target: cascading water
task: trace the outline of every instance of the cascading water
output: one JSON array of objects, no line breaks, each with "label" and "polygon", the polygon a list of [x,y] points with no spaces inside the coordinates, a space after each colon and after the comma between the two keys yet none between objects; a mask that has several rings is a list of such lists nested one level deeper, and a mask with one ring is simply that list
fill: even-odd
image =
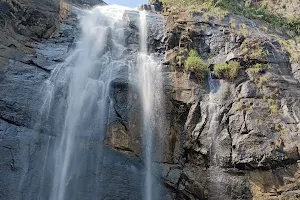
[{"label": "cascading water", "polygon": [[[212,144],[210,152],[211,156],[215,156],[214,147],[215,149],[215,138],[217,135],[218,131],[219,123],[216,118],[217,118],[219,110],[218,101],[217,103],[218,99],[217,93],[219,89],[219,80],[215,79],[213,79],[211,74],[210,72],[208,76],[209,92],[209,99],[207,107],[209,115],[209,119],[210,119],[208,131],[211,134],[212,138]],[[213,160],[215,162],[216,159],[210,159]]]},{"label": "cascading water", "polygon": [[143,128],[144,136],[145,158],[146,174],[144,186],[145,186],[145,200],[151,200],[152,188],[153,181],[152,180],[152,167],[151,169],[152,161],[152,156],[151,152],[152,148],[153,124],[153,116],[152,112],[153,108],[153,101],[152,97],[153,97],[151,85],[152,80],[151,73],[152,72],[148,73],[151,66],[151,61],[147,53],[147,29],[146,12],[142,11],[140,14],[140,52],[138,60],[139,71],[141,87],[142,98],[143,106]]},{"label": "cascading water", "polygon": [[[39,192],[39,199],[61,200],[76,199],[82,200],[105,199],[158,200],[161,187],[155,177],[157,169],[152,166],[158,154],[162,155],[161,151],[152,144],[162,140],[163,126],[163,97],[161,65],[155,60],[156,56],[148,53],[147,48],[148,28],[156,22],[157,16],[153,14],[154,20],[149,23],[147,18],[149,14],[144,11],[140,12],[117,6],[106,6],[104,7],[96,7],[91,10],[79,12],[82,30],[81,37],[74,50],[66,60],[54,69],[51,76],[46,82],[43,89],[46,93],[42,110],[43,118],[41,123],[46,125],[41,130],[52,135],[47,142],[49,147],[45,155],[42,180]],[[135,95],[137,87],[139,91],[141,104],[135,106],[141,109],[136,113],[142,113],[142,119],[140,133],[143,143],[143,168],[139,159],[132,158],[111,149],[105,145],[110,143],[108,134],[110,125],[122,121],[121,126],[130,127],[130,115],[129,106],[132,102],[126,103],[125,97],[119,98],[119,92],[125,92],[127,97]],[[133,27],[139,27],[139,50],[136,44],[137,30]],[[117,131],[116,140],[120,139],[122,133]],[[128,87],[132,89],[119,90],[114,87],[119,87],[124,88]],[[145,183],[141,189],[141,182]],[[139,104],[138,101],[132,104]],[[133,25],[129,23],[139,23]]]},{"label": "cascading water", "polygon": [[[81,21],[82,35],[76,48],[63,64],[57,66],[44,88],[47,92],[43,109],[47,121],[51,114],[58,117],[53,124],[54,128],[58,132],[54,133],[60,137],[54,145],[52,152],[53,159],[47,162],[53,163],[54,176],[52,182],[52,188],[50,195],[50,200],[80,199],[78,193],[81,188],[81,177],[82,171],[95,171],[94,180],[90,180],[90,187],[95,189],[96,195],[90,195],[97,199],[100,186],[97,186],[97,175],[101,174],[101,168],[103,145],[109,110],[109,88],[112,81],[126,63],[126,57],[122,56],[125,49],[123,33],[124,28],[120,25],[123,18],[125,9],[117,6],[109,6],[105,7],[97,7],[89,11],[84,11]],[[100,145],[95,145],[94,149],[92,154],[89,146],[91,141]],[[92,163],[88,163],[91,156],[95,157]],[[66,96],[66,99],[59,97],[59,92],[61,96]]]},{"label": "cascading water", "polygon": [[217,112],[217,105],[215,101],[215,94],[218,90],[218,80],[212,78],[211,74],[210,72],[208,76],[209,92],[209,98],[208,109],[210,116],[211,121],[210,124],[209,130],[210,130],[216,127],[215,120]]},{"label": "cascading water", "polygon": [[140,92],[142,96],[143,114],[143,135],[145,167],[146,168],[144,184],[144,199],[147,200],[159,199],[159,193],[158,188],[155,188],[156,184],[156,180],[154,180],[155,175],[154,172],[156,170],[153,166],[154,157],[155,153],[153,148],[154,138],[161,135],[160,131],[162,131],[161,123],[162,122],[158,120],[163,120],[163,116],[158,115],[164,110],[161,106],[163,103],[162,80],[161,70],[161,66],[154,60],[153,55],[148,54],[147,40],[148,36],[148,32],[147,11],[140,11],[140,22],[139,26],[140,34],[140,52],[138,56],[138,62],[137,64],[139,76]]}]

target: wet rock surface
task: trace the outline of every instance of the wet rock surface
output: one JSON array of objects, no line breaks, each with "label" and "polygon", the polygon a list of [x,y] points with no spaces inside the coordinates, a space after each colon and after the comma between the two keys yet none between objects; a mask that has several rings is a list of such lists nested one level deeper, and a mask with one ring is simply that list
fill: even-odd
[{"label": "wet rock surface", "polygon": [[[61,138],[57,134],[60,127],[56,127],[57,121],[63,120],[61,116],[54,115],[55,111],[50,112],[47,119],[41,114],[43,106],[45,91],[45,83],[49,78],[51,73],[57,73],[61,64],[71,53],[80,35],[76,13],[71,14],[67,19],[63,20],[58,31],[48,39],[35,42],[32,53],[27,53],[20,51],[20,55],[16,54],[14,59],[10,58],[3,66],[0,78],[0,146],[1,151],[0,164],[1,187],[0,198],[8,200],[19,199],[50,199],[51,193],[54,167],[53,158],[54,154],[48,152],[54,152],[55,145]],[[139,124],[139,103],[138,94],[128,97],[131,87],[128,83],[128,66],[126,66],[112,82],[110,90],[110,99],[112,107],[108,107],[111,111],[107,124],[107,133],[105,140],[105,146],[101,145],[103,141],[99,137],[89,138],[78,138],[76,145],[78,151],[82,156],[82,165],[78,165],[77,175],[79,180],[76,193],[71,189],[73,185],[65,191],[69,199],[92,199],[96,197],[108,199],[134,199],[138,200],[142,198],[143,192],[141,184],[144,176],[144,164],[138,156],[141,155],[141,144]],[[58,88],[53,101],[57,103],[57,109],[66,109],[60,106],[65,99],[66,89],[63,82],[57,82]],[[137,29],[129,29],[126,36],[133,41],[132,37],[136,34]],[[126,55],[133,56],[138,52],[127,51]],[[69,12],[78,12],[78,9],[74,8]],[[168,196],[165,191],[164,196]],[[106,156],[99,156],[101,154]]]}]

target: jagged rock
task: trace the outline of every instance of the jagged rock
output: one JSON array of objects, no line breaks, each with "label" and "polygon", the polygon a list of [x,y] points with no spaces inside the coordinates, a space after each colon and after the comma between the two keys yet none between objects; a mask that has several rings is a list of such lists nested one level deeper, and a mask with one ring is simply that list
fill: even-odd
[{"label": "jagged rock", "polygon": [[[153,14],[149,14],[149,52],[166,55],[165,64],[174,65],[174,70],[168,65],[164,69],[166,99],[162,106],[166,109],[167,120],[163,122],[165,127],[163,137],[155,135],[155,148],[153,152],[156,164],[160,165],[160,169],[155,173],[158,179],[162,178],[168,189],[162,192],[163,199],[195,200],[200,199],[279,199],[299,198],[299,167],[297,163],[300,159],[300,119],[299,64],[290,62],[287,56],[269,33],[259,29],[260,24],[239,16],[227,16],[222,23],[216,19],[205,19],[201,13],[174,12],[169,15],[165,31],[163,21]],[[70,7],[64,4],[63,9],[55,2],[46,5],[45,10],[33,9],[35,5],[42,6],[44,1],[31,4],[15,4],[21,8],[28,8],[22,13],[7,3],[0,2],[1,17],[5,16],[6,21],[13,14],[20,22],[15,24],[11,22],[0,33],[0,148],[2,153],[0,157],[0,199],[15,200],[19,194],[24,199],[38,199],[40,188],[40,177],[44,177],[47,183],[51,180],[53,166],[49,163],[43,167],[47,149],[52,147],[57,137],[56,130],[49,127],[56,120],[63,120],[59,117],[49,113],[49,124],[43,124],[42,128],[32,125],[32,116],[39,116],[39,90],[56,66],[65,59],[74,45],[74,39],[78,38],[77,22],[75,18],[63,21],[58,31],[58,21],[68,14]],[[105,156],[102,160],[94,159],[94,154],[86,160],[92,167],[86,170],[84,175],[80,174],[80,196],[75,198],[89,199],[96,193],[103,193],[107,199],[142,199],[140,184],[143,176],[142,151],[140,101],[137,89],[127,81],[128,67],[125,63],[123,69],[117,72],[118,77],[111,81],[109,89],[110,114],[105,132],[106,148],[99,148],[99,138],[80,139],[76,147],[83,152],[104,152]],[[213,70],[213,65],[221,62],[234,60],[242,63],[239,76],[233,80],[219,80],[217,87],[212,90],[206,80],[196,81],[191,74],[184,72],[184,62],[191,48],[195,48],[205,62],[211,64],[210,69]],[[125,31],[127,49],[122,55],[131,56],[138,47],[138,11],[131,11],[124,14],[124,22],[129,26]],[[270,54],[266,57],[246,59],[242,54],[242,45],[252,39]],[[247,24],[249,35],[245,36],[238,33],[234,33],[228,28],[230,19],[235,19],[237,24]],[[66,96],[66,88],[58,82],[59,90],[53,99],[54,103]],[[268,64],[268,68],[261,72],[250,73],[250,68],[257,64]],[[50,191],[44,188],[41,198],[47,198]],[[24,186],[22,190],[15,191],[21,181]],[[165,149],[163,155],[156,155],[161,149]],[[99,184],[91,184],[90,180],[96,180]],[[99,191],[104,186],[106,191]],[[65,109],[63,106],[55,109]]]},{"label": "jagged rock", "polygon": [[241,86],[238,86],[238,90],[240,87],[240,91],[239,98],[252,98],[256,97],[256,88],[255,83],[254,85],[251,81],[247,81],[243,83],[242,82]]},{"label": "jagged rock", "polygon": [[[204,21],[200,14],[193,13],[189,19],[188,14],[174,12],[169,15],[167,22],[168,31],[165,38],[167,50],[165,59],[169,65],[176,66],[175,71],[171,77],[173,89],[170,96],[172,100],[179,101],[189,105],[183,132],[186,133],[182,147],[185,153],[181,156],[185,163],[182,167],[182,182],[177,186],[171,185],[176,191],[180,190],[180,195],[176,199],[213,199],[218,195],[225,199],[251,199],[252,194],[256,199],[263,199],[257,196],[252,179],[247,177],[247,173],[251,173],[252,170],[269,169],[276,169],[280,166],[292,166],[299,158],[298,145],[292,140],[299,140],[299,122],[298,111],[292,111],[298,108],[295,98],[299,97],[297,78],[298,69],[296,64],[292,64],[292,72],[287,56],[276,42],[276,38],[262,36],[255,30],[256,25],[246,19],[235,16],[230,16],[238,23],[244,23],[248,25],[249,37],[235,33],[227,34],[228,30],[221,23],[214,27],[209,20],[204,26],[196,25],[202,29],[196,29],[196,37],[189,37],[204,61],[215,64],[221,62],[234,60],[248,62],[241,55],[240,47],[254,36],[259,38],[262,49],[266,49],[269,53],[267,57],[253,59],[251,64],[268,62],[270,66],[266,71],[251,75],[245,68],[250,67],[246,65],[241,68],[239,77],[230,82],[221,80],[217,89],[210,92],[205,90],[205,85],[194,82],[192,78],[186,74],[178,71],[183,70],[183,63],[176,61],[177,56],[188,57],[179,50],[181,45],[190,50],[190,40],[179,40],[182,36],[187,35],[184,31],[191,27],[190,23]],[[221,186],[227,185],[235,190],[230,192],[223,190]],[[199,169],[192,171],[190,165],[208,170],[204,173]],[[262,191],[262,194],[268,196],[268,191],[273,196],[272,190]],[[233,182],[223,182],[228,176]],[[210,191],[210,187],[223,192]],[[285,198],[277,194],[275,199]],[[213,171],[221,168],[227,171]],[[276,187],[281,187],[285,184],[279,183]],[[201,32],[210,32],[210,34],[201,34]],[[238,182],[244,187],[237,187]],[[181,17],[183,22],[177,23]],[[270,174],[270,177],[275,177],[275,174]],[[192,188],[199,188],[198,192]],[[190,175],[185,174],[186,169]],[[212,177],[211,172],[216,173]],[[200,174],[198,178],[195,174]],[[210,181],[215,183],[210,185]]]}]

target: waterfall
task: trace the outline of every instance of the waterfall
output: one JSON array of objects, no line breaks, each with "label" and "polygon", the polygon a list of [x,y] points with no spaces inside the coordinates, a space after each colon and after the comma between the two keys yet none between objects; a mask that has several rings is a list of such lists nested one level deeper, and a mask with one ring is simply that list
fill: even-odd
[{"label": "waterfall", "polygon": [[[81,35],[75,48],[65,61],[56,67],[42,89],[45,93],[42,111],[44,117],[41,122],[43,131],[50,133],[54,136],[48,141],[49,147],[45,160],[40,199],[60,200],[75,199],[118,199],[121,192],[126,196],[131,196],[128,194],[137,193],[130,199],[159,200],[160,183],[156,180],[157,169],[153,164],[163,152],[158,148],[157,141],[161,143],[164,130],[163,119],[165,115],[163,107],[163,82],[161,66],[157,60],[157,56],[148,52],[147,40],[149,27],[156,23],[156,18],[150,23],[148,18],[150,14],[144,11],[139,11],[113,5],[115,6],[101,6],[88,10],[78,10],[81,28]],[[119,149],[105,144],[110,144],[108,135],[110,123],[121,122],[130,135],[130,114],[142,115],[140,130],[142,154],[141,159],[144,166],[125,155],[120,155]],[[114,94],[116,85],[129,87],[126,96],[133,96],[139,93],[139,97],[135,98],[136,102],[129,102],[141,110],[128,113],[129,103],[125,106],[125,110],[117,111],[116,104],[126,100]],[[118,130],[114,139],[120,139],[122,132]],[[141,191],[129,191],[128,187],[137,188]],[[119,173],[120,169],[125,172]],[[136,41],[139,36],[140,40]]]},{"label": "waterfall", "polygon": [[218,134],[219,122],[217,118],[218,117],[220,108],[218,100],[219,100],[218,92],[219,88],[219,80],[217,79],[213,79],[211,74],[210,72],[208,76],[209,92],[209,96],[208,105],[207,107],[209,115],[210,122],[209,123],[208,131],[211,135],[212,140],[211,143],[212,144],[210,150],[211,161],[216,162],[217,162],[215,156],[215,141]]},{"label": "waterfall", "polygon": [[163,117],[159,115],[163,109],[160,105],[163,105],[162,77],[161,67],[158,62],[156,62],[152,55],[149,55],[148,50],[147,44],[148,32],[148,24],[147,17],[148,13],[145,11],[140,11],[140,21],[139,25],[140,35],[140,52],[138,58],[138,72],[140,88],[140,94],[142,95],[143,115],[143,137],[145,164],[145,168],[146,168],[144,184],[144,199],[147,200],[159,199],[159,193],[157,188],[155,188],[156,184],[156,180],[154,180],[156,170],[153,165],[154,157],[155,153],[163,154],[160,152],[155,152],[153,148],[154,144],[154,138],[162,135],[161,131],[162,131],[161,121]]},{"label": "waterfall", "polygon": [[153,112],[152,114],[153,106],[153,93],[151,85],[152,81],[151,72],[152,66],[151,59],[147,54],[147,28],[146,11],[142,11],[140,14],[140,50],[138,66],[141,88],[142,99],[143,105],[143,133],[145,161],[146,170],[145,183],[144,181],[145,197],[144,195],[145,200],[151,200],[152,192],[152,186],[153,182],[152,177],[152,154],[151,149],[152,151],[153,123]]},{"label": "waterfall", "polygon": [[[81,37],[73,53],[67,58],[65,62],[57,66],[43,89],[47,92],[44,105],[42,109],[48,121],[50,113],[59,119],[54,120],[54,129],[58,138],[52,151],[53,161],[53,173],[52,188],[50,195],[50,200],[78,199],[77,193],[79,192],[80,179],[79,175],[83,169],[95,168],[96,174],[101,173],[100,164],[102,157],[102,143],[104,139],[110,105],[108,100],[110,83],[116,76],[121,69],[125,62],[122,56],[125,49],[123,45],[124,41],[123,32],[123,28],[120,24],[123,18],[125,8],[115,6],[99,7],[90,10],[84,11],[81,17]],[[92,166],[88,166],[89,148],[90,140],[94,141],[99,141],[95,151],[97,155]],[[97,180],[92,181],[93,187],[97,188]],[[58,95],[66,96],[65,100]]]}]

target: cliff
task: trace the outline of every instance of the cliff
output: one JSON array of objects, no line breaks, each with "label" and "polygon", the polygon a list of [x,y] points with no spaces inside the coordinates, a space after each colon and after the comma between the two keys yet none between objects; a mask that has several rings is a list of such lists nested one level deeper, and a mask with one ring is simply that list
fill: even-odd
[{"label": "cliff", "polygon": [[[164,166],[167,172],[165,178],[167,185],[174,189],[174,199],[298,199],[299,195],[299,107],[299,38],[295,37],[299,32],[299,15],[298,2],[268,1],[270,6],[260,7],[267,1],[224,1],[199,3],[195,1],[182,1],[180,5],[172,1],[163,1],[165,6],[166,24],[166,43],[165,64],[170,67],[173,86],[169,93],[170,100],[172,107],[170,116],[174,116],[171,125],[170,138],[175,138],[170,145],[174,147],[183,146],[181,151],[172,150],[170,164]],[[264,19],[272,16],[272,20],[279,19],[275,23]],[[293,16],[288,15],[293,8]],[[193,48],[197,55],[190,52]],[[277,26],[283,23],[287,26]]]},{"label": "cliff", "polygon": [[67,17],[70,12],[71,7],[70,3],[79,6],[85,6],[89,5],[92,6],[98,4],[105,4],[104,2],[99,0],[92,1],[68,1],[70,2],[55,0],[51,1],[29,0],[16,0],[10,1],[2,0],[0,3],[0,43],[1,47],[0,58],[0,71],[3,71],[4,65],[8,63],[8,59],[18,60],[23,53],[34,53],[35,42],[51,37],[59,28],[61,21]]},{"label": "cliff", "polygon": [[[300,192],[300,129],[300,61],[298,1],[182,1],[165,0],[163,15],[149,14],[148,49],[163,66],[162,76],[165,80],[162,87],[165,97],[160,104],[163,109],[157,111],[156,123],[163,127],[163,136],[156,134],[153,150],[155,177],[161,190],[159,200],[234,199],[274,200],[299,199]],[[73,64],[70,55],[80,37],[77,14],[80,10],[72,7],[69,3],[54,1],[14,1],[0,1],[0,134],[0,199],[49,199],[54,169],[53,159],[56,145],[61,138],[60,132],[65,122],[69,82]],[[122,22],[108,28],[107,35],[111,36],[114,28],[123,33],[124,41],[117,45],[112,41],[122,34],[108,38],[99,56],[106,53],[112,56],[102,62],[115,61],[114,66],[122,66],[117,71],[113,71],[107,90],[108,96],[89,97],[80,122],[79,138],[74,149],[74,157],[81,161],[72,174],[80,181],[70,184],[69,198],[87,199],[98,198],[112,200],[121,199],[140,200],[143,196],[142,184],[144,172],[141,112],[142,102],[137,86],[130,82],[130,67],[135,64],[139,48],[138,11],[127,11]],[[97,74],[93,74],[88,87],[96,87],[95,96],[103,89],[101,81],[93,82]],[[72,5],[86,7],[86,3],[94,5],[97,1],[73,0]],[[46,107],[50,104],[47,117],[41,115],[41,110]],[[49,93],[54,94],[49,101],[42,101]],[[99,102],[106,106],[98,113]],[[84,132],[92,132],[91,137],[84,137]],[[61,69],[66,59],[66,70]],[[102,140],[97,136],[104,131]],[[97,127],[104,123],[104,130]],[[121,51],[113,51],[116,45]],[[96,33],[93,42],[98,40]],[[108,22],[101,25],[107,26]]]}]

